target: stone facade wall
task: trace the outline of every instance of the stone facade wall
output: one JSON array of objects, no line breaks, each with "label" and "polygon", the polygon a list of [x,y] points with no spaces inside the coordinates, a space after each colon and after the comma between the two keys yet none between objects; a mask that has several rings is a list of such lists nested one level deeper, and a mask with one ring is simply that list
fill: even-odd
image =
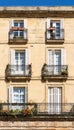
[{"label": "stone facade wall", "polygon": [[74,130],[74,121],[72,122],[67,121],[63,122],[55,121],[51,122],[47,121],[48,122],[45,121],[43,121],[39,122],[40,121],[33,122],[35,121],[31,122],[29,121],[19,122],[21,121],[16,122],[4,121],[6,122],[0,121],[0,130]]},{"label": "stone facade wall", "polygon": [[[0,90],[1,94],[0,95],[0,102],[7,102],[8,100],[8,88],[11,84],[14,88],[14,86],[28,86],[28,103],[31,99],[34,102],[48,102],[48,87],[53,87],[55,86],[62,87],[62,92],[63,94],[62,99],[63,103],[66,102],[74,102],[74,71],[73,73],[74,67],[74,56],[73,58],[74,52],[74,40],[73,36],[74,32],[72,28],[74,28],[74,18],[64,18],[64,21],[65,39],[63,44],[59,43],[60,44],[55,43],[57,44],[46,44],[45,39],[46,24],[47,18],[27,18],[28,36],[28,40],[27,44],[21,45],[9,45],[8,41],[9,39],[9,34],[10,18],[0,18],[0,29],[1,27],[0,34]],[[30,63],[32,63],[32,76],[30,82],[8,82],[5,81],[5,71],[7,64],[10,64],[11,59],[11,55],[10,53],[11,49],[20,50],[25,50],[27,47],[30,51]],[[44,63],[47,63],[48,65],[48,50],[51,49],[62,49],[63,47],[66,51],[66,65],[68,65],[68,78],[65,82],[63,81],[57,82],[59,81],[51,82],[47,82],[49,81],[44,82],[41,82],[41,70]],[[50,19],[55,20],[59,20],[63,18],[59,17],[61,18],[51,18],[50,16]],[[23,18],[14,18],[14,20],[21,20],[25,18]]]}]

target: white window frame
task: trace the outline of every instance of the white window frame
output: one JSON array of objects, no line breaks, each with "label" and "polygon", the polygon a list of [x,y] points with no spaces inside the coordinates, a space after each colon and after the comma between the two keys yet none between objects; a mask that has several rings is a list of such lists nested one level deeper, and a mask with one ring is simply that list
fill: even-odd
[{"label": "white window frame", "polygon": [[[14,92],[13,91],[14,91],[13,89],[15,88],[24,88],[25,91],[24,91],[25,93],[24,93],[24,103],[28,103],[28,86],[26,86],[24,85],[24,86],[19,86],[17,87],[17,86],[13,86],[13,85],[11,85],[8,87],[8,101],[9,101],[9,103],[17,103],[17,102],[14,102]],[[11,105],[9,106],[9,109],[22,109],[23,108],[23,106],[13,106],[13,105]],[[21,103],[19,102],[19,103]],[[25,107],[25,106],[24,107]]]},{"label": "white window frame", "polygon": [[[14,49],[11,49],[11,57],[10,58],[12,59],[10,61],[11,61],[11,65],[17,65],[15,64],[15,52],[19,51],[18,52],[21,52],[21,51],[24,52],[25,55],[25,69],[24,72],[25,72],[25,75],[28,75],[29,74],[29,68],[28,68],[28,65],[30,65],[30,50],[28,48],[24,50],[14,50]],[[13,66],[11,72],[12,75],[15,75],[16,73],[15,73],[15,68]],[[20,73],[19,74],[22,74],[22,72]],[[18,74],[18,73],[17,74]]]},{"label": "white window frame", "polygon": [[[17,30],[17,31],[13,31],[14,38],[19,38],[17,37],[23,38],[24,36],[24,31],[21,32],[23,32],[23,36],[20,35],[21,30]],[[15,37],[14,33],[17,32],[18,35],[16,36]]]},{"label": "white window frame", "polygon": [[[23,32],[23,38],[26,39],[27,39],[27,19],[19,20],[10,19],[10,30],[13,30],[12,29],[13,26],[14,28],[14,21],[19,21],[17,22],[22,21],[23,21],[24,25],[23,23],[23,26],[25,30]],[[11,31],[10,32],[10,39],[13,39],[14,38],[14,34],[13,31]],[[18,24],[18,28],[20,25],[21,24]],[[16,27],[16,26],[15,25],[15,27]],[[19,35],[18,34],[18,36],[19,36]]]},{"label": "white window frame", "polygon": [[[18,24],[18,26],[13,26],[18,28],[19,27],[21,27],[20,24],[20,22],[23,22],[23,29],[24,27],[24,20],[14,20],[14,24],[16,21]],[[21,37],[20,35],[21,30],[17,30],[18,35],[16,37]],[[24,30],[23,32],[23,36],[21,36],[24,37]],[[13,33],[15,32],[17,31],[13,31]],[[13,36],[15,37],[15,35]]]},{"label": "white window frame", "polygon": [[22,21],[23,25],[24,28],[24,20],[14,20],[14,24],[16,21],[18,24],[18,26],[13,26],[16,27],[21,27],[20,24]]},{"label": "white window frame", "polygon": [[[52,26],[55,27],[54,34],[55,32],[55,39],[60,39],[60,28],[59,31],[59,37],[56,36],[56,23],[59,23],[60,24],[60,20],[52,20],[51,19],[50,24],[52,23]],[[60,27],[62,25],[58,26]]]},{"label": "white window frame", "polygon": [[51,37],[50,29],[51,25],[52,22],[53,24],[54,28],[56,24],[54,23],[60,23],[60,33],[59,31],[60,36],[58,37],[56,36],[56,32],[55,31],[57,30],[53,30],[54,35],[55,33],[55,38],[53,39],[64,39],[64,19],[56,20],[52,20],[49,18],[47,18],[47,39],[50,39]]},{"label": "white window frame", "polygon": [[[61,51],[61,55],[60,59],[61,57],[61,61],[60,65],[63,66],[61,65],[66,65],[66,52],[65,48],[55,48],[57,49],[53,48],[51,49],[49,49],[48,52],[48,65],[52,65],[50,66],[55,65],[57,64],[54,64],[54,60],[53,62],[54,58],[54,55],[55,51]],[[49,69],[50,74],[52,74],[53,68],[52,66],[51,69]],[[49,56],[49,53],[50,51],[52,55]],[[60,67],[60,69],[61,69],[61,68]]]}]

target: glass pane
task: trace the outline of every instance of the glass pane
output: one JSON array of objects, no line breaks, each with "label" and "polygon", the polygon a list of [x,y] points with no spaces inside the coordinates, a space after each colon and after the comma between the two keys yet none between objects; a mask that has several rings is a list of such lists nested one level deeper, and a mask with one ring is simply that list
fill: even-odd
[{"label": "glass pane", "polygon": [[24,27],[24,22],[22,20],[19,24],[20,27]]},{"label": "glass pane", "polygon": [[20,31],[19,33],[21,34],[19,34],[21,38],[22,37],[24,36],[24,31]]},{"label": "glass pane", "polygon": [[60,35],[60,23],[56,23],[56,35],[59,39]]},{"label": "glass pane", "polygon": [[[25,64],[25,52],[21,52],[20,55],[20,61],[21,65],[23,65]],[[22,67],[23,67],[24,66],[22,66]]]},{"label": "glass pane", "polygon": [[18,27],[18,21],[14,21],[14,27]]},{"label": "glass pane", "polygon": [[23,89],[22,87],[20,90],[20,93],[24,95],[25,91],[24,87]]},{"label": "glass pane", "polygon": [[13,31],[14,35],[14,37],[18,37],[18,31]]},{"label": "glass pane", "polygon": [[18,70],[18,65],[17,67],[19,58],[18,52],[15,52],[15,63],[16,67],[15,65],[15,70]]},{"label": "glass pane", "polygon": [[24,59],[25,57],[25,52],[20,52],[20,59]]},{"label": "glass pane", "polygon": [[15,52],[15,59],[18,60],[18,52]]},{"label": "glass pane", "polygon": [[14,88],[13,90],[14,94],[18,94],[18,90],[20,89]]},{"label": "glass pane", "polygon": [[15,87],[13,90],[14,96],[14,102],[24,103],[25,99],[25,88],[21,88],[23,87],[19,88]]}]

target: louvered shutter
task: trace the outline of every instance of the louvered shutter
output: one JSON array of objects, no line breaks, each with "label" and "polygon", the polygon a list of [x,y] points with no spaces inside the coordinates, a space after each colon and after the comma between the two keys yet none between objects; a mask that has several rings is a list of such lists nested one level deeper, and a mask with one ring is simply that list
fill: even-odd
[{"label": "louvered shutter", "polygon": [[58,88],[57,89],[57,103],[58,101],[57,112],[60,113],[61,112],[61,108],[62,98],[62,88],[60,87]]},{"label": "louvered shutter", "polygon": [[[28,87],[25,87],[25,103],[28,103]],[[24,107],[27,108],[27,105]]]},{"label": "louvered shutter", "polygon": [[12,18],[10,21],[10,28],[11,30],[13,26],[14,28],[14,20]]},{"label": "louvered shutter", "polygon": [[11,65],[15,65],[15,50],[13,49],[11,49]]},{"label": "louvered shutter", "polygon": [[61,48],[61,65],[65,65],[66,63],[66,55],[64,47],[62,50]]},{"label": "louvered shutter", "polygon": [[54,54],[54,50],[49,50],[49,58],[48,56],[49,65],[53,65],[53,62],[54,58],[53,60],[54,56],[53,58]]},{"label": "louvered shutter", "polygon": [[51,113],[52,114],[54,110],[54,106],[53,108],[54,104],[54,90],[51,86],[49,89],[49,113]]},{"label": "louvered shutter", "polygon": [[25,51],[25,63],[26,67],[25,67],[26,69],[25,72],[27,76],[29,74],[29,70],[30,58],[30,51],[31,50],[27,49]]},{"label": "louvered shutter", "polygon": [[60,22],[60,39],[64,39],[64,19],[61,19]]},{"label": "louvered shutter", "polygon": [[50,19],[47,19],[47,39],[50,39],[50,29],[49,31],[50,25]]},{"label": "louvered shutter", "polygon": [[13,102],[13,87],[11,86],[9,86],[8,90],[8,94],[9,100],[8,98],[10,104],[11,103]]},{"label": "louvered shutter", "polygon": [[27,19],[24,19],[24,39],[27,39]]},{"label": "louvered shutter", "polygon": [[28,65],[30,64],[30,51],[31,50],[27,49],[25,51],[25,57],[26,61],[25,59],[25,64]]},{"label": "louvered shutter", "polygon": [[62,67],[61,65],[61,71],[64,71],[66,68],[67,67],[63,65],[66,65],[66,56],[65,49],[61,49],[61,63]]},{"label": "louvered shutter", "polygon": [[15,74],[15,50],[13,49],[11,49],[11,74]]},{"label": "louvered shutter", "polygon": [[52,75],[53,73],[53,68],[54,70],[53,66],[54,68],[53,63],[54,58],[53,60],[54,56],[54,50],[49,50],[48,58],[49,66],[49,74]]},{"label": "louvered shutter", "polygon": [[12,27],[14,27],[14,22],[12,18],[10,21],[10,39],[13,39],[14,35],[13,30],[12,32]]},{"label": "louvered shutter", "polygon": [[28,87],[25,87],[25,103],[28,103]]}]

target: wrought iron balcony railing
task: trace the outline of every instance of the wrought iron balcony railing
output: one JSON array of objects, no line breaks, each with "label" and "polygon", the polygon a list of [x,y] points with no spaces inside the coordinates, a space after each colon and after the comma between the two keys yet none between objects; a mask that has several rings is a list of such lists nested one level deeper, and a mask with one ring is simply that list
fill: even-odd
[{"label": "wrought iron balcony railing", "polygon": [[49,76],[53,77],[57,76],[66,77],[68,76],[68,66],[66,65],[50,65],[44,64],[42,68],[42,76],[45,77],[51,77]]},{"label": "wrought iron balcony railing", "polygon": [[5,115],[10,116],[11,115],[15,117],[15,116],[22,115],[22,117],[25,116],[32,116],[36,114],[36,112],[37,108],[36,110],[37,106],[35,103],[0,103],[0,116],[5,116],[3,115],[7,116]]},{"label": "wrought iron balcony railing", "polygon": [[25,30],[22,30],[22,37],[21,34],[21,30],[16,30],[18,35],[19,36],[15,36],[15,32],[14,34],[15,30],[10,30],[9,35],[9,43],[14,43],[12,42],[17,43],[21,43],[19,42],[23,43],[27,42],[28,38],[28,33],[27,29],[23,29]]},{"label": "wrought iron balcony railing", "polygon": [[60,29],[60,34],[58,31],[58,35],[55,29],[55,31],[48,29],[46,31],[46,40],[48,41],[52,40],[52,41],[56,40],[55,41],[59,42],[60,39],[61,43],[63,39],[64,41],[64,29]]},{"label": "wrought iron balcony railing", "polygon": [[58,114],[62,115],[66,115],[70,114],[74,115],[74,103],[38,103],[37,106],[37,114],[44,115],[56,115],[54,114],[58,115]]},{"label": "wrought iron balcony railing", "polygon": [[[39,115],[43,116],[52,115],[68,115],[66,116],[70,115],[74,115],[74,103],[0,103],[0,114],[6,114],[4,115],[9,114],[7,115],[14,113],[12,112],[17,112],[14,114],[22,114],[22,111],[24,115],[32,114],[33,115]],[[16,111],[11,111],[14,110]]]},{"label": "wrought iron balcony railing", "polygon": [[6,77],[10,77],[15,76],[16,77],[17,76],[30,77],[31,77],[31,65],[7,65],[6,72]]}]

